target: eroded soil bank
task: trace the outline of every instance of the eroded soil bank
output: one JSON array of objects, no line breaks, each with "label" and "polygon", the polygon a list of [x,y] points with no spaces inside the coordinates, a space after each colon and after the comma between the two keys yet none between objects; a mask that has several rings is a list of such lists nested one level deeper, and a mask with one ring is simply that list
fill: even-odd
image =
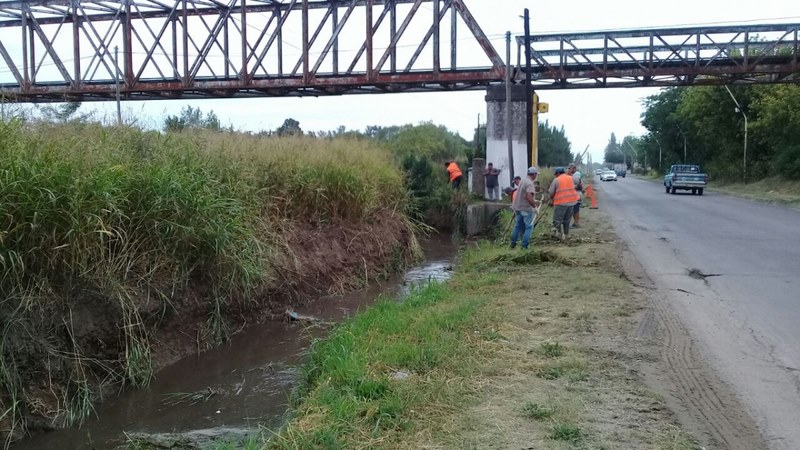
[{"label": "eroded soil bank", "polygon": [[[63,427],[71,421],[71,401],[99,402],[101,393],[106,397],[115,396],[120,384],[109,376],[122,370],[119,354],[126,352],[125,336],[120,330],[126,315],[132,313],[144,319],[150,342],[153,370],[158,370],[185,356],[205,350],[215,345],[209,329],[209,318],[217,305],[200,281],[175,294],[168,309],[154,308],[159,302],[139,302],[134,312],[119,308],[119,304],[88,295],[69,305],[54,308],[52,319],[41,318],[50,325],[39,323],[16,327],[21,330],[60,326],[69,331],[58,339],[27,335],[6,336],[6,345],[15,358],[22,394],[16,407],[25,414],[26,428],[13,428],[5,415],[0,423],[0,430],[13,430],[13,439],[20,439],[27,432],[37,433]],[[386,214],[378,217],[371,223],[338,223],[319,228],[300,223],[292,227],[273,281],[248,298],[233,298],[226,301],[222,315],[227,333],[234,336],[248,325],[272,319],[284,320],[287,309],[298,308],[321,296],[362,287],[376,280],[384,280],[401,270],[415,257],[418,244],[404,217]],[[268,326],[263,333],[250,338],[249,345],[279,345],[282,351],[291,352],[297,344]],[[80,366],[85,372],[75,375],[76,365],[59,363],[52,355],[68,353],[77,347],[87,361]],[[86,380],[85,387],[95,393],[76,399],[74,385],[77,375]],[[279,385],[285,384],[287,375],[282,367],[271,367],[270,379]],[[215,351],[220,358],[232,356],[229,345],[242,345],[241,341],[236,340]],[[162,421],[157,410],[150,419]],[[69,320],[69,327],[63,327],[63,320]],[[181,379],[180,372],[169,378]],[[176,390],[183,392],[191,388],[187,386]],[[245,351],[238,356],[249,358]]]}]

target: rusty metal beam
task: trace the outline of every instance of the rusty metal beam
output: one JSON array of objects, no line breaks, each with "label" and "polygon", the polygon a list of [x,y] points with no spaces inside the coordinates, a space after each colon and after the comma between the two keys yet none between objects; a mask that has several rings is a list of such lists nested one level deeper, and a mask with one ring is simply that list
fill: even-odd
[{"label": "rusty metal beam", "polygon": [[532,35],[527,43],[524,37],[517,37],[518,55],[526,48],[530,49],[531,73],[536,89],[555,89],[597,87],[662,86],[739,83],[772,83],[797,81],[798,35],[799,23],[763,25],[602,31],[585,33]]},{"label": "rusty metal beam", "polygon": [[[85,101],[110,99],[116,74],[122,73],[121,94],[126,99],[161,98],[186,98],[199,95],[227,97],[241,95],[338,95],[352,93],[476,89],[503,78],[504,66],[461,0],[289,0],[279,3],[269,0],[62,0],[0,3],[0,27],[17,24],[23,35],[21,44],[0,49],[0,82],[0,89],[5,97],[31,101],[51,101],[56,98],[80,98]],[[456,28],[459,19],[467,24],[473,38],[486,52],[484,67],[478,69],[459,67],[456,61]],[[414,54],[405,70],[400,70],[397,47],[401,37],[422,49],[432,39],[435,43],[432,54]],[[423,2],[433,5],[426,36],[409,36],[408,26]],[[356,35],[356,55],[347,71],[341,72],[340,36],[346,33],[351,40]],[[441,34],[450,32],[451,65],[442,68],[439,49]],[[284,52],[299,52],[288,72],[284,71]],[[69,44],[57,32],[66,23],[73,23]],[[60,56],[53,41],[71,47],[68,58]],[[113,47],[121,47],[120,61],[115,67],[110,58]],[[348,20],[359,7],[364,12],[365,22]],[[385,48],[376,48],[377,36],[390,35]],[[46,65],[36,59],[39,44],[48,58]],[[449,9],[451,13],[450,30],[442,20]],[[60,61],[73,60],[72,73]],[[325,42],[321,52],[313,53],[320,41]],[[459,40],[468,41],[469,32]]]},{"label": "rusty metal beam", "polygon": [[[26,2],[0,1],[0,26],[18,30],[21,40],[0,44],[0,95],[18,101],[53,101],[73,97],[85,101],[113,99],[114,77],[118,70],[123,74],[121,93],[125,99],[204,98],[208,97],[337,95],[363,93],[414,92],[479,89],[505,79],[504,63],[462,0],[285,0],[280,3],[269,0],[43,0]],[[516,41],[530,52],[532,81],[538,89],[703,84],[727,82],[746,83],[798,82],[798,24],[777,24],[534,35],[529,42]],[[483,50],[484,63],[477,68],[458,66],[458,46],[476,44]],[[342,72],[340,39],[344,35],[357,40],[347,46],[357,50],[350,66]],[[450,38],[450,64],[441,61],[442,36]],[[424,35],[408,35],[412,18],[427,31]],[[110,49],[121,46],[119,68],[110,63]],[[399,58],[401,37],[404,46],[417,47],[409,58]],[[358,7],[363,10],[365,22],[348,20]],[[385,47],[377,48],[377,35],[390,37]],[[432,14],[416,14],[423,3],[428,3]],[[518,82],[526,73],[518,67],[513,76]],[[284,53],[293,58],[284,72]],[[72,33],[58,33],[69,22]],[[74,62],[68,70],[64,61]]]}]

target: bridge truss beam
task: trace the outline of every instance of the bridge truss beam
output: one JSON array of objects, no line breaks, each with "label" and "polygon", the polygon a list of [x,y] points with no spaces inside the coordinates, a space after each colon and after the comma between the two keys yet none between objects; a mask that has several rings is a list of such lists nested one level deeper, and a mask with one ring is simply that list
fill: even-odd
[{"label": "bridge truss beam", "polygon": [[[527,42],[531,50],[531,70],[534,90],[555,89],[613,87],[791,83],[800,82],[800,50],[798,38],[800,24],[776,24],[772,25],[731,26],[614,31],[582,33],[532,35]],[[520,35],[516,40],[518,47],[518,62],[524,73],[525,37]]]},{"label": "bridge truss beam", "polygon": [[[462,0],[35,0],[0,2],[0,95],[4,101],[29,102],[112,100],[119,80],[121,97],[128,100],[178,98],[269,96],[310,96],[413,91],[481,89],[504,78],[505,65]],[[458,60],[461,50],[469,46],[480,50],[481,60],[468,65]]]}]

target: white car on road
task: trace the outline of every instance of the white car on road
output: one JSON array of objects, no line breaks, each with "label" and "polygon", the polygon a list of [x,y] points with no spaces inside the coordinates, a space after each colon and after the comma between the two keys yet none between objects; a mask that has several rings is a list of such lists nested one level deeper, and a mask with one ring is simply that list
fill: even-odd
[{"label": "white car on road", "polygon": [[617,173],[611,170],[604,170],[600,175],[601,182],[602,181],[617,181]]}]

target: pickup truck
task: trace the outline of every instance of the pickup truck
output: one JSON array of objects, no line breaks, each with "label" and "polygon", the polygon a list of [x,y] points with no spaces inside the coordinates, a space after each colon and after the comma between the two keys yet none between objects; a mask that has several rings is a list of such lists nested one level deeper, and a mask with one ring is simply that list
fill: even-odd
[{"label": "pickup truck", "polygon": [[672,165],[669,172],[664,176],[664,185],[667,194],[675,194],[677,190],[691,190],[692,194],[697,194],[702,195],[708,181],[708,175],[701,172],[699,165],[679,164],[681,165]]}]

